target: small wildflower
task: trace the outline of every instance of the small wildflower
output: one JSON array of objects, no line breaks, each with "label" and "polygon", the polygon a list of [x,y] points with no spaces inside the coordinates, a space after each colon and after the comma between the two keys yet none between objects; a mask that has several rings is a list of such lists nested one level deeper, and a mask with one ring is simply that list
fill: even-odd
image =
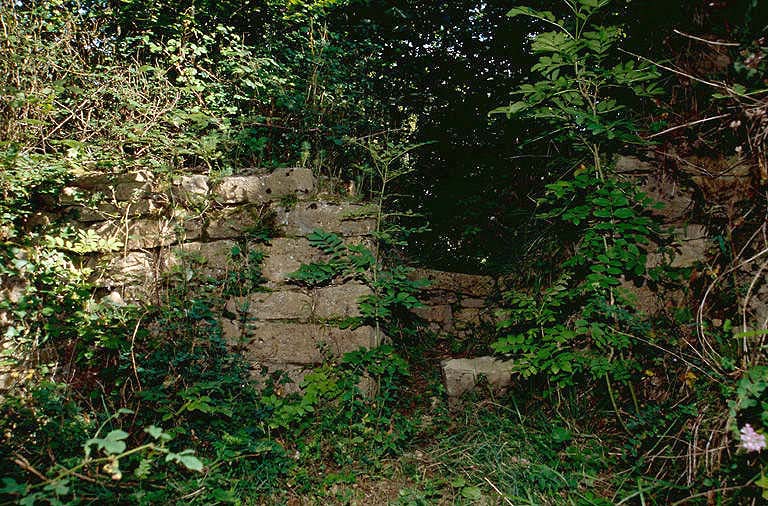
[{"label": "small wildflower", "polygon": [[764,435],[758,433],[752,428],[750,424],[745,424],[743,428],[740,431],[740,438],[742,447],[748,452],[755,452],[766,448],[766,440]]}]

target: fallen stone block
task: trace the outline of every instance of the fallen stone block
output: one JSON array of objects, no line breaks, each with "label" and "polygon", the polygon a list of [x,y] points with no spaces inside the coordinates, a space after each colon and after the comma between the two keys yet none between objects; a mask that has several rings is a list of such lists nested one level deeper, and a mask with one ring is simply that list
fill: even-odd
[{"label": "fallen stone block", "polygon": [[473,389],[483,377],[493,389],[502,389],[509,386],[512,382],[513,364],[511,360],[504,361],[488,356],[469,359],[465,358],[444,360],[441,365],[444,383],[449,398],[456,398]]}]

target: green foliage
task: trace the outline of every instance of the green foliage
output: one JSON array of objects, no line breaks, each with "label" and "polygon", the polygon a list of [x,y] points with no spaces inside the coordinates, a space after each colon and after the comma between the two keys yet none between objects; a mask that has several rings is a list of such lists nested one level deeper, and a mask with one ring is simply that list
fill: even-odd
[{"label": "green foliage", "polygon": [[599,25],[595,19],[611,1],[575,0],[563,0],[572,14],[567,19],[558,19],[550,11],[539,11],[526,7],[516,7],[507,14],[511,17],[522,15],[534,17],[557,29],[536,34],[530,47],[539,60],[530,68],[540,79],[529,84],[523,84],[513,93],[521,99],[494,110],[490,113],[520,116],[545,123],[554,141],[565,144],[579,152],[588,151],[595,169],[600,174],[601,160],[601,148],[610,152],[622,144],[638,142],[637,128],[630,118],[621,96],[629,93],[638,97],[651,97],[664,92],[658,83],[659,73],[648,63],[616,62],[616,47],[625,35],[621,27]]},{"label": "green foliage", "polygon": [[359,308],[362,316],[344,324],[373,324],[378,325],[392,323],[391,319],[401,311],[422,306],[414,294],[426,284],[422,281],[409,279],[408,275],[413,270],[401,265],[388,270],[377,262],[373,253],[363,245],[345,245],[341,237],[333,233],[320,230],[315,230],[307,236],[311,245],[317,248],[329,257],[328,261],[302,264],[297,271],[289,275],[290,280],[310,286],[315,286],[327,284],[338,278],[347,280],[354,279],[364,282],[371,288],[373,293],[362,298],[359,302]]},{"label": "green foliage", "polygon": [[[631,357],[631,331],[641,327],[641,321],[616,288],[623,280],[646,276],[646,247],[660,231],[658,225],[645,213],[652,202],[630,184],[607,175],[602,163],[601,146],[638,140],[633,124],[625,117],[624,106],[613,96],[626,91],[641,97],[657,93],[657,73],[647,66],[636,66],[631,62],[608,65],[623,32],[618,27],[597,25],[591,20],[608,2],[565,0],[574,15],[568,19],[558,19],[550,12],[521,7],[511,10],[508,16],[528,15],[555,26],[558,30],[536,34],[531,46],[539,61],[532,69],[544,79],[532,84],[521,85],[517,92],[522,100],[492,112],[520,115],[545,122],[557,132],[556,140],[592,154],[593,171],[581,164],[572,177],[546,185],[546,196],[539,201],[538,219],[566,225],[559,228],[572,244],[570,257],[561,262],[559,280],[540,294],[511,293],[506,296],[511,308],[508,318],[499,327],[511,333],[493,343],[494,351],[514,354],[516,366],[526,376],[543,373],[560,386],[574,385],[581,373],[587,373],[595,379],[603,377],[629,381],[637,365]],[[569,161],[578,166],[581,158]]]}]

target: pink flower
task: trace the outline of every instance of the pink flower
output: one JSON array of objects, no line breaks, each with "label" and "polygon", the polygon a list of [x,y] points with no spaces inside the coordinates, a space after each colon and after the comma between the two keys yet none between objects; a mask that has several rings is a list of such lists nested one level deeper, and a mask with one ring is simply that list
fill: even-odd
[{"label": "pink flower", "polygon": [[745,424],[744,426],[740,431],[740,439],[742,447],[748,452],[755,452],[766,448],[766,439],[764,435],[758,433],[752,428],[750,424]]}]

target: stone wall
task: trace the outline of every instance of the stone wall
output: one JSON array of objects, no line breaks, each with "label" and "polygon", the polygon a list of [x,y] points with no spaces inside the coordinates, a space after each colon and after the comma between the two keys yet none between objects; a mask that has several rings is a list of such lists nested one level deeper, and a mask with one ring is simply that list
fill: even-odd
[{"label": "stone wall", "polygon": [[[203,288],[225,294],[222,283],[237,282],[249,267],[247,251],[264,255],[257,267],[262,281],[235,296],[225,296],[217,309],[225,340],[249,359],[258,375],[282,369],[295,381],[284,388],[294,391],[305,372],[320,363],[361,347],[376,347],[383,338],[370,326],[340,329],[337,322],[358,315],[358,299],[371,293],[370,287],[350,279],[313,289],[293,283],[286,277],[304,264],[324,259],[322,252],[311,246],[306,236],[317,228],[343,235],[347,243],[373,246],[372,233],[376,226],[370,207],[319,194],[316,180],[309,169],[291,168],[243,176],[212,178],[202,175],[181,176],[169,182],[145,171],[118,175],[83,175],[62,191],[57,202],[49,202],[46,210],[35,217],[35,223],[55,228],[62,226],[74,229],[93,251],[84,255],[85,265],[93,270],[93,282],[104,299],[116,304],[137,302],[162,305],[170,289],[186,288],[190,297]],[[419,297],[426,306],[413,311],[431,331],[464,337],[493,328],[496,318],[490,302],[496,293],[496,282],[493,278],[418,268],[411,277],[431,282]],[[264,240],[263,230],[268,228],[270,239]],[[5,287],[12,297],[15,287]]]},{"label": "stone wall", "polygon": [[[220,282],[228,277],[237,280],[239,270],[246,268],[233,252],[247,250],[264,253],[260,267],[263,283],[252,292],[226,298],[219,309],[224,337],[252,361],[255,371],[282,369],[298,381],[304,371],[325,360],[362,347],[375,347],[380,340],[373,328],[341,329],[334,322],[358,315],[357,300],[371,291],[368,287],[353,281],[342,281],[314,290],[290,283],[286,275],[297,270],[302,263],[323,260],[322,252],[310,245],[306,237],[316,227],[342,235],[349,243],[370,243],[375,221],[366,207],[353,203],[333,201],[318,194],[316,180],[309,169],[295,168],[246,176],[224,177],[217,180],[201,175],[183,176],[166,185],[144,172],[110,177],[102,175],[81,177],[62,192],[58,209],[52,208],[47,217],[66,216],[71,227],[102,246],[119,245],[114,252],[89,255],[87,263],[94,271],[93,281],[113,303],[145,302],[162,304],[164,289],[188,282],[191,294],[208,278]],[[258,237],[266,226],[274,237],[266,241]]]},{"label": "stone wall", "polygon": [[430,330],[440,335],[451,335],[464,339],[474,333],[483,332],[495,326],[498,320],[496,300],[498,293],[496,280],[490,276],[472,275],[428,269],[415,269],[411,274],[411,279],[423,279],[430,283],[421,292],[419,298],[425,307],[414,309],[413,313],[424,320]]}]

